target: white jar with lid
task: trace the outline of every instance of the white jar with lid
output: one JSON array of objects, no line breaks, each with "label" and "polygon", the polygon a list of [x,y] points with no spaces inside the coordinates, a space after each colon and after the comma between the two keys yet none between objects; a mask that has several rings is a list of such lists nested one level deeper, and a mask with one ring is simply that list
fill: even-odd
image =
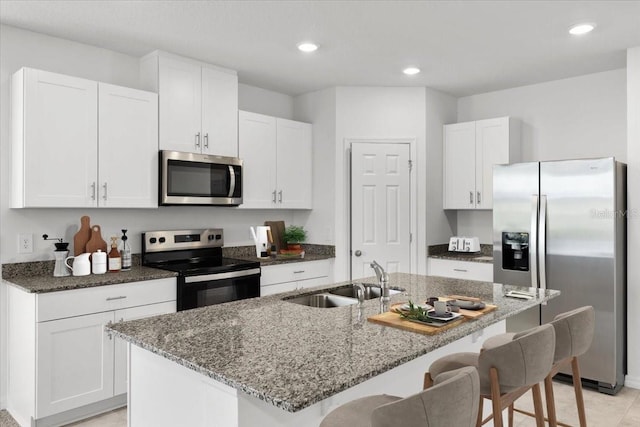
[{"label": "white jar with lid", "polygon": [[102,252],[101,250],[97,250],[97,252],[92,253],[92,274],[102,274],[106,273],[107,269],[107,256],[106,252]]}]

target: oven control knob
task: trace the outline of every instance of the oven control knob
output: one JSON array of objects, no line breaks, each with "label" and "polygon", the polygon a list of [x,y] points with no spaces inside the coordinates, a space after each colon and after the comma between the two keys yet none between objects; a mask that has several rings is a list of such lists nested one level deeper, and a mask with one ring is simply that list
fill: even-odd
[{"label": "oven control knob", "polygon": [[166,239],[164,237],[160,237],[159,239],[159,243],[165,243]]},{"label": "oven control knob", "polygon": [[218,240],[222,239],[222,235],[220,234],[218,234],[214,237]]},{"label": "oven control knob", "polygon": [[149,242],[152,244],[156,243],[157,239],[155,237],[151,237],[153,238],[150,238]]},{"label": "oven control knob", "polygon": [[213,235],[208,235],[208,239],[209,241],[214,240],[215,240],[215,236]]}]

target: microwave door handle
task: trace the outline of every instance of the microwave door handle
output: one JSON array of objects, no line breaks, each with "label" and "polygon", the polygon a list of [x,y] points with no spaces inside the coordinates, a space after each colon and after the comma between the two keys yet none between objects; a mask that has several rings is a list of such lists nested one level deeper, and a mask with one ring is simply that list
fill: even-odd
[{"label": "microwave door handle", "polygon": [[233,166],[229,165],[228,166],[229,174],[230,178],[229,185],[229,189],[228,198],[232,198],[235,191],[236,181],[236,177]]},{"label": "microwave door handle", "polygon": [[538,274],[537,264],[538,258],[537,250],[538,222],[539,200],[537,195],[532,195],[531,204],[531,213],[530,234],[529,249],[530,265],[531,283],[531,287],[536,288],[538,287],[538,282],[537,278]]}]

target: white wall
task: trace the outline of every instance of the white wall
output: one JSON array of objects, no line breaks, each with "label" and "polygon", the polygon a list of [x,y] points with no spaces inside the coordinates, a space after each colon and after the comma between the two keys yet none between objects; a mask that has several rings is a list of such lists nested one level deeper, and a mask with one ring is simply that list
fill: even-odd
[{"label": "white wall", "polygon": [[[225,244],[229,246],[253,244],[247,226],[262,223],[266,220],[285,220],[288,224],[293,220],[292,211],[248,210],[220,207],[163,207],[155,210],[127,209],[10,209],[10,153],[11,147],[10,120],[10,76],[21,67],[26,66],[132,87],[138,87],[138,58],[133,57],[104,49],[2,25],[0,31],[0,180],[1,187],[0,206],[0,227],[2,234],[0,245],[0,263],[53,259],[53,243],[42,241],[41,236],[45,233],[53,237],[64,237],[68,242],[77,230],[81,215],[89,215],[93,223],[102,225],[103,237],[119,234],[122,228],[128,228],[134,254],[140,250],[140,233],[145,230],[217,226],[225,228]],[[240,85],[240,108],[291,119],[293,106],[293,97],[244,85]],[[26,255],[17,254],[17,233],[32,233],[34,237],[34,253]]]},{"label": "white wall", "polygon": [[[424,155],[425,135],[425,88],[409,87],[337,87],[336,92],[336,145],[335,162],[336,166],[335,199],[336,258],[334,272],[336,280],[344,280],[349,278],[349,219],[346,214],[349,202],[348,195],[349,176],[348,171],[348,158],[345,140],[352,139],[382,139],[415,138],[417,148],[421,147],[422,157],[415,159],[415,170],[420,170],[426,167]],[[417,235],[418,259],[419,269],[426,271],[426,248],[424,235]],[[418,205],[424,204],[425,192],[425,182],[418,181]]]},{"label": "white wall", "polygon": [[[613,156],[624,162],[627,158],[626,97],[626,69],[610,71],[460,98],[458,102],[458,122],[505,116],[512,116],[521,120],[522,126],[521,142],[522,146],[522,161],[549,160]],[[457,219],[457,234],[462,235],[479,235],[481,243],[491,243],[492,216],[490,211],[459,211]]]},{"label": "white wall", "polygon": [[629,215],[627,225],[628,247],[627,258],[628,262],[627,271],[627,305],[628,309],[627,322],[627,344],[628,374],[624,383],[628,386],[640,389],[640,326],[640,313],[637,309],[640,304],[640,266],[637,262],[640,258],[640,46],[627,50],[627,127],[628,131],[627,150],[628,175],[627,180],[627,199]]}]

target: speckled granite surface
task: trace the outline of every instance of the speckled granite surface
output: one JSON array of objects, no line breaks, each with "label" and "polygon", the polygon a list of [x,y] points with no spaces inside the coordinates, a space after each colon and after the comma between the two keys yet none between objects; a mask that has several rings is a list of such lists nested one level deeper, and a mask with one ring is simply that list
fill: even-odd
[{"label": "speckled granite surface", "polygon": [[271,258],[267,259],[260,259],[255,256],[255,246],[227,247],[223,247],[223,256],[226,257],[260,262],[261,266],[310,261],[321,260],[335,258],[335,247],[328,245],[303,244],[302,247],[305,252],[304,258],[294,257],[279,255],[275,259]]},{"label": "speckled granite surface", "polygon": [[7,410],[0,410],[0,426],[3,427],[19,427],[19,425],[8,412]]},{"label": "speckled granite surface", "polygon": [[[493,246],[488,244],[480,244],[481,249],[480,252],[476,253],[454,252],[448,251],[448,244],[443,244],[439,245],[433,245],[428,247],[428,257],[442,259],[487,263],[493,263]],[[491,257],[490,259],[486,257]]]},{"label": "speckled granite surface", "polygon": [[129,271],[122,271],[114,273],[108,273],[97,275],[57,277],[52,276],[53,267],[44,274],[38,275],[12,275],[5,277],[3,272],[3,280],[17,286],[30,293],[43,293],[116,284],[165,278],[175,277],[177,274],[173,272],[139,266],[135,266]]},{"label": "speckled granite surface", "polygon": [[[51,260],[47,261],[37,261],[18,263],[10,263],[2,265],[2,278],[10,280],[17,277],[32,276],[52,276],[54,270],[55,262],[56,261]],[[132,266],[140,266],[140,254],[132,254]]]},{"label": "speckled granite surface", "polygon": [[[498,310],[434,336],[426,336],[367,322],[366,317],[381,312],[379,299],[365,301],[362,306],[355,305],[326,309],[314,308],[283,301],[284,297],[311,293],[310,289],[200,308],[152,318],[114,324],[110,329],[124,339],[196,371],[290,412],[295,412],[370,378],[558,295],[558,291],[539,291],[535,300],[521,300],[503,297],[505,291],[517,287],[481,282],[394,273],[389,280],[391,285],[407,289],[405,293],[392,296],[392,303],[410,300],[423,302],[427,297],[453,294],[479,297],[498,306]],[[315,289],[336,287],[348,283],[342,283]]]}]

